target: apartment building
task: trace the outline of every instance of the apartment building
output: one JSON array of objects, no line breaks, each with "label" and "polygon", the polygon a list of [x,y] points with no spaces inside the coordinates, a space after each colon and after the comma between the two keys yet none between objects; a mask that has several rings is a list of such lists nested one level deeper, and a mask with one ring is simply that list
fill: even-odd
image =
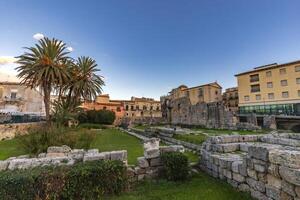
[{"label": "apartment building", "polygon": [[188,88],[187,86],[183,85],[180,86],[176,88],[169,92],[169,99],[173,100],[185,97],[188,97],[191,103],[191,105],[194,105],[198,103],[209,103],[219,101],[223,100],[222,99],[222,87],[216,82],[212,82],[214,83],[210,83],[194,87]]},{"label": "apartment building", "polygon": [[252,113],[282,115],[300,115],[300,60],[282,64],[275,63],[258,67],[257,67],[252,70],[235,75],[237,78],[238,85],[239,107],[240,113]]}]

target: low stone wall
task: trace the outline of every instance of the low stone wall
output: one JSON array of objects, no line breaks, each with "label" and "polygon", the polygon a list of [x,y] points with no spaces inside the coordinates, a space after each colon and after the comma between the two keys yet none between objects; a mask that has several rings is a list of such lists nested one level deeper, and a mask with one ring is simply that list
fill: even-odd
[{"label": "low stone wall", "polygon": [[4,124],[0,124],[0,140],[8,139],[12,139],[13,138],[18,134],[24,135],[28,133],[27,132],[28,128],[32,127],[36,127],[41,126],[46,123],[44,122],[33,122],[29,123],[18,123]]},{"label": "low stone wall", "polygon": [[160,176],[163,168],[161,159],[160,157],[162,153],[169,152],[184,152],[184,147],[176,145],[170,146],[159,147],[160,140],[157,138],[152,138],[145,141],[144,146],[144,156],[137,159],[139,165],[135,166],[128,166],[127,161],[127,151],[125,150],[106,152],[99,152],[98,149],[91,149],[86,151],[82,149],[72,149],[67,146],[62,146],[58,147],[54,146],[48,148],[46,153],[40,153],[37,157],[31,158],[27,155],[23,155],[18,157],[12,157],[6,160],[0,162],[0,171],[9,170],[23,169],[27,169],[42,166],[49,166],[72,165],[79,162],[82,162],[98,160],[120,160],[127,166],[127,170],[129,179],[133,182],[142,180],[146,178],[156,178]]},{"label": "low stone wall", "polygon": [[219,136],[209,138],[203,145],[200,166],[203,170],[215,177],[226,181],[239,190],[250,192],[252,197],[262,200],[300,200],[300,135],[296,134],[271,134],[269,135],[255,135]]}]

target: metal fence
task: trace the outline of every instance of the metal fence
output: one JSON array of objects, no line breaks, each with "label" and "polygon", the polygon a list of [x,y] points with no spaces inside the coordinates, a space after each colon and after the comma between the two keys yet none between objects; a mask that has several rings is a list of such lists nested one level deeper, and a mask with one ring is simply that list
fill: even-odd
[{"label": "metal fence", "polygon": [[45,121],[45,117],[44,116],[32,115],[26,115],[28,114],[20,115],[14,115],[4,114],[0,114],[0,124],[20,123],[24,123],[35,122]]}]

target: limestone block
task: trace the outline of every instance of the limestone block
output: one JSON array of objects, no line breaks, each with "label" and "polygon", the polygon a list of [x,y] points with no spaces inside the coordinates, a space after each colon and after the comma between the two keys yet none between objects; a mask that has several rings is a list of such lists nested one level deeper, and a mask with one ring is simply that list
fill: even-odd
[{"label": "limestone block", "polygon": [[244,162],[240,165],[239,166],[239,173],[244,176],[247,176],[247,167],[245,162]]},{"label": "limestone block", "polygon": [[144,156],[146,159],[155,158],[160,156],[160,150],[158,149],[148,149],[144,150]]},{"label": "limestone block", "polygon": [[280,190],[271,186],[267,185],[266,188],[266,195],[271,198],[275,200],[280,200]]},{"label": "limestone block", "polygon": [[257,173],[258,180],[264,183],[267,183],[267,174],[265,173]]},{"label": "limestone block", "polygon": [[138,166],[142,168],[146,168],[149,167],[149,163],[145,157],[139,157],[137,158]]},{"label": "limestone block", "polygon": [[251,192],[251,196],[256,199],[261,200],[270,200],[266,195],[256,190],[252,189],[250,189]]},{"label": "limestone block", "polygon": [[282,186],[281,181],[282,183],[281,179],[269,174],[267,174],[267,185],[268,185],[275,188],[280,189],[281,189]]},{"label": "limestone block", "polygon": [[219,170],[219,167],[217,165],[213,164],[212,165],[212,170],[213,172],[217,172],[218,174]]},{"label": "limestone block", "polygon": [[39,153],[37,157],[39,158],[43,158],[46,157],[47,154],[45,153],[41,153],[40,154]]},{"label": "limestone block", "polygon": [[145,178],[145,174],[139,174],[138,177],[138,181],[144,180]]},{"label": "limestone block", "polygon": [[237,173],[232,173],[232,176],[233,180],[237,181],[237,182],[241,183],[245,181],[245,177]]},{"label": "limestone block", "polygon": [[276,177],[280,177],[279,170],[279,166],[275,164],[270,164],[268,168],[268,173],[269,173],[274,176]]},{"label": "limestone block", "polygon": [[[118,151],[114,151],[110,152],[110,159],[113,160],[118,160],[123,161],[127,160],[127,151],[125,150],[122,150]],[[104,157],[105,159],[105,156]]]},{"label": "limestone block", "polygon": [[228,178],[228,179],[232,179],[232,175],[231,171],[224,169],[223,172],[224,176]]},{"label": "limestone block", "polygon": [[250,157],[265,161],[268,161],[268,157],[269,151],[267,148],[260,146],[250,146],[248,149],[248,153]]},{"label": "limestone block", "polygon": [[238,182],[229,178],[227,178],[227,183],[229,183],[232,187],[237,188],[238,186]]},{"label": "limestone block", "polygon": [[258,172],[264,173],[266,171],[266,167],[262,165],[256,164],[254,164],[254,170]]},{"label": "limestone block", "polygon": [[98,149],[90,149],[86,152],[91,154],[95,154],[99,153],[99,150]]},{"label": "limestone block", "polygon": [[288,182],[298,186],[300,186],[300,169],[294,169],[283,166],[280,166],[279,168],[279,172],[282,178],[283,179]]},{"label": "limestone block", "polygon": [[251,178],[246,178],[246,181],[249,186],[255,190],[259,190],[257,191],[264,193],[266,188],[264,183],[259,181],[257,181]]},{"label": "limestone block", "polygon": [[143,174],[146,174],[146,169],[145,168],[135,167],[134,172],[135,170],[135,174],[139,175]]},{"label": "limestone block", "polygon": [[240,146],[240,151],[247,152],[248,152],[248,149],[250,145],[249,143],[241,143]]},{"label": "limestone block", "polygon": [[293,200],[294,199],[293,196],[292,196],[287,193],[283,191],[281,191],[280,196],[280,200]]},{"label": "limestone block", "polygon": [[246,184],[241,184],[238,186],[238,190],[244,192],[249,192],[250,191],[250,187]]},{"label": "limestone block", "polygon": [[160,157],[158,157],[156,158],[150,159],[150,166],[152,167],[161,166],[162,165],[162,161],[161,161]]},{"label": "limestone block", "polygon": [[9,161],[0,161],[0,171],[6,170],[9,164]]},{"label": "limestone block", "polygon": [[145,150],[152,149],[159,149],[159,145],[160,139],[158,138],[151,138],[147,140],[144,142],[144,148]]},{"label": "limestone block", "polygon": [[104,160],[105,158],[105,154],[103,153],[85,153],[83,158],[83,162],[90,161],[100,160]]},{"label": "limestone block", "polygon": [[274,149],[269,152],[269,158],[271,163],[275,164],[284,165],[288,167],[295,168],[300,168],[300,151],[292,150],[286,150]]},{"label": "limestone block", "polygon": [[282,190],[283,191],[291,196],[296,197],[295,188],[295,186],[283,180],[282,180],[281,184]]},{"label": "limestone block", "polygon": [[71,152],[72,149],[69,147],[65,145],[61,145],[63,146],[54,146],[48,147],[47,152],[48,153],[67,153]]},{"label": "limestone block", "polygon": [[239,165],[242,165],[242,161],[234,161],[232,164],[232,171],[236,173],[239,173]]},{"label": "limestone block", "polygon": [[256,180],[258,180],[257,173],[255,170],[250,170],[252,169],[247,168],[247,172],[248,176]]},{"label": "limestone block", "polygon": [[295,192],[298,198],[299,197],[300,199],[300,187],[299,186],[295,186]]},{"label": "limestone block", "polygon": [[67,155],[67,153],[59,153],[49,152],[51,153],[47,153],[46,156],[47,157],[63,157]]}]

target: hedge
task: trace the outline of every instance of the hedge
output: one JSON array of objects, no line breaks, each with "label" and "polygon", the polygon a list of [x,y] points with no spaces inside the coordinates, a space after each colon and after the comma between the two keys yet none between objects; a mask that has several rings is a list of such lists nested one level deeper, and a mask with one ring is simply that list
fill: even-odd
[{"label": "hedge", "polygon": [[8,200],[30,200],[34,199],[65,200],[76,200],[83,199],[88,200],[97,199],[109,195],[119,194],[127,188],[127,181],[126,168],[121,161],[91,161],[89,162],[81,163],[70,166],[48,167],[38,167],[33,169],[9,171],[0,172],[0,198]]},{"label": "hedge", "polygon": [[163,173],[166,179],[172,181],[183,181],[187,179],[189,174],[189,165],[187,155],[186,157],[183,153],[177,152],[170,152],[166,153],[163,153],[161,157],[163,165],[164,173]]}]

